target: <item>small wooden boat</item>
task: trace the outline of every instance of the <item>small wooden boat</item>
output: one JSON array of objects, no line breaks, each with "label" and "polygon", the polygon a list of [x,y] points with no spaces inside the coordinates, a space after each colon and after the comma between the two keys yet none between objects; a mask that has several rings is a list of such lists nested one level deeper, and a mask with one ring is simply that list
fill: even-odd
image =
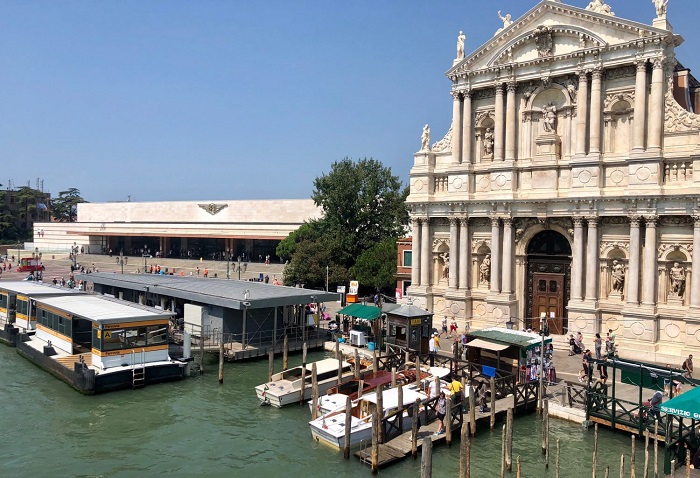
[{"label": "small wooden boat", "polygon": [[[303,366],[299,366],[288,369],[273,375],[271,381],[255,387],[256,394],[262,405],[270,405],[279,408],[293,403],[297,403],[302,399],[301,392],[303,388],[303,400],[311,399],[312,391],[312,369],[313,363],[308,363],[306,367],[305,383],[302,383],[302,374]],[[316,364],[319,394],[325,394],[330,387],[338,384],[338,359],[325,359],[314,363]],[[353,378],[352,366],[346,362],[342,362],[341,382]]]}]

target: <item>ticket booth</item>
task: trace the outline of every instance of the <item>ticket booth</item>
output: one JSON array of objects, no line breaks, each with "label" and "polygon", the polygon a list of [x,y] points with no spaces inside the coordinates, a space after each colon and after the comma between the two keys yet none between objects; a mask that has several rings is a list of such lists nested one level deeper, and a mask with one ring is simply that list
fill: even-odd
[{"label": "ticket booth", "polygon": [[387,317],[387,339],[388,343],[418,351],[421,355],[429,353],[429,341],[431,337],[432,329],[432,322],[433,314],[428,311],[412,305],[404,305],[386,313]]}]

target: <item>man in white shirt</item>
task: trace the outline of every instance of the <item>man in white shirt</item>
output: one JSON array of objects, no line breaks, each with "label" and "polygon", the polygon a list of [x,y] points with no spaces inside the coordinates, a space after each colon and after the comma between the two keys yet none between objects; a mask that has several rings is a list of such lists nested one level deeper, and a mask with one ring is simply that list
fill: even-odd
[{"label": "man in white shirt", "polygon": [[430,362],[430,366],[433,367],[434,365],[434,358],[436,350],[435,349],[435,342],[434,338],[437,334],[438,333],[433,333],[433,334],[429,339],[429,346]]}]

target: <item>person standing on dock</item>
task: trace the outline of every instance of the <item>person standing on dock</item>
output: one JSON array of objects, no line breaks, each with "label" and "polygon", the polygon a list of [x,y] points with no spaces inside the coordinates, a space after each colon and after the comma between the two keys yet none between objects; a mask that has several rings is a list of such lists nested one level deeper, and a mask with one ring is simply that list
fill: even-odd
[{"label": "person standing on dock", "polygon": [[429,344],[430,366],[433,367],[434,365],[434,361],[435,349],[436,345],[435,345],[437,333],[433,333],[433,335],[429,340]]},{"label": "person standing on dock", "polygon": [[445,432],[445,427],[444,420],[446,413],[446,400],[444,391],[440,391],[439,397],[437,401],[437,416],[439,424],[438,425],[438,429],[435,433],[436,436],[441,434]]},{"label": "person standing on dock", "polygon": [[687,379],[692,379],[693,368],[693,364],[692,360],[693,356],[689,355],[687,359],[683,362],[682,366],[683,372],[684,370],[683,377]]},{"label": "person standing on dock", "polygon": [[447,317],[445,315],[442,321],[442,330],[440,334],[440,337],[444,332],[446,337],[448,336]]}]

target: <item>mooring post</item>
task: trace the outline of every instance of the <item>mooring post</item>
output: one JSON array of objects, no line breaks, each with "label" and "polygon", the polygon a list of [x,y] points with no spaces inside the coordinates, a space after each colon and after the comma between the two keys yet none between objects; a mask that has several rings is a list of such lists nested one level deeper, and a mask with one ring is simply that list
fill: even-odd
[{"label": "mooring post", "polygon": [[691,471],[690,473],[691,465],[691,461],[690,456],[691,452],[689,448],[688,448],[686,452],[686,464],[685,462],[686,470],[686,478],[690,478],[691,476]]},{"label": "mooring post", "polygon": [[[538,412],[542,414],[542,408],[544,393],[544,354],[545,340],[545,336],[542,330],[540,331],[541,335],[540,360],[539,389],[538,406]],[[540,321],[540,326],[542,329],[542,325]]]},{"label": "mooring post", "polygon": [[371,462],[371,470],[374,475],[378,472],[379,448],[379,438],[378,434],[379,426],[379,417],[378,413],[374,413],[372,417],[372,439]]},{"label": "mooring post", "polygon": [[671,462],[671,466],[670,477],[672,478],[676,477],[675,476],[676,461],[674,458]]},{"label": "mooring post", "polygon": [[396,386],[396,367],[394,366],[392,366],[391,371],[391,384],[392,388],[395,388]]},{"label": "mooring post", "polygon": [[433,444],[429,436],[423,439],[422,450],[421,473],[421,478],[432,478],[432,452]]},{"label": "mooring post", "polygon": [[302,353],[302,360],[303,364],[306,364],[307,362],[307,352],[308,350],[307,345],[307,341],[303,342]]},{"label": "mooring post", "polygon": [[373,371],[375,374],[378,370],[378,360],[376,351],[376,347],[372,352],[372,359],[373,367]]},{"label": "mooring post", "polygon": [[505,478],[505,471],[506,465],[505,461],[506,449],[506,426],[505,423],[502,427],[502,437],[500,463],[501,461],[500,474],[500,478]]},{"label": "mooring post", "polygon": [[624,478],[624,471],[625,459],[624,454],[621,455],[620,464],[620,469],[619,478]]},{"label": "mooring post", "polygon": [[417,459],[417,441],[418,427],[418,423],[420,419],[419,415],[420,413],[420,398],[416,398],[413,411],[412,420],[412,434],[411,436],[412,444],[411,448],[412,452],[412,456],[414,460]]},{"label": "mooring post", "polygon": [[[398,406],[398,415],[399,419],[403,416],[403,412],[405,408],[403,402],[403,383],[399,383],[398,386],[397,390]],[[404,431],[401,424],[401,433],[405,432]]]},{"label": "mooring post", "polygon": [[452,408],[453,404],[451,396],[446,398],[446,412],[444,420],[445,430],[445,440],[448,447],[451,446],[452,438],[452,412],[453,412]]},{"label": "mooring post", "polygon": [[364,380],[362,379],[360,379],[358,383],[358,392],[357,397],[358,399],[362,397],[363,393],[364,385]]},{"label": "mooring post", "polygon": [[469,412],[470,432],[472,437],[474,437],[476,431],[475,410],[476,406],[475,399],[475,390],[470,383],[469,388]]},{"label": "mooring post", "polygon": [[521,460],[520,455],[517,456],[516,465],[516,478],[521,478]]},{"label": "mooring post", "polygon": [[286,334],[284,335],[283,348],[283,370],[287,370],[288,368],[288,335]]},{"label": "mooring post", "polygon": [[559,473],[560,463],[560,440],[561,439],[557,438],[556,445],[556,451],[555,474],[555,478],[559,478],[560,477]]},{"label": "mooring post", "polygon": [[204,340],[203,335],[200,331],[199,343],[200,347],[200,374],[204,374]]},{"label": "mooring post", "polygon": [[268,381],[272,381],[272,377],[274,374],[274,348],[270,348],[268,352],[268,361],[269,359],[268,368]]},{"label": "mooring post", "polygon": [[343,450],[345,459],[349,459],[350,455],[351,426],[352,420],[352,401],[349,395],[346,399],[345,416],[344,445]]},{"label": "mooring post", "polygon": [[654,440],[654,478],[658,478],[658,419],[655,419],[654,434],[655,435]]},{"label": "mooring post", "polygon": [[223,339],[220,343],[219,352],[219,384],[223,384],[224,378],[224,346]]},{"label": "mooring post", "polygon": [[644,470],[643,474],[644,478],[649,478],[649,430],[645,428],[645,453],[644,466]]},{"label": "mooring post", "polygon": [[506,418],[506,455],[505,459],[506,469],[511,472],[512,466],[512,457],[513,435],[513,419],[514,417],[512,408],[508,408]]},{"label": "mooring post", "polygon": [[314,420],[318,417],[319,395],[318,383],[317,374],[317,367],[316,363],[312,363],[312,402],[311,419]]},{"label": "mooring post", "polygon": [[384,408],[383,405],[383,394],[384,386],[383,384],[379,384],[376,389],[376,413],[375,413],[378,417],[378,424],[377,437],[380,444],[384,442],[383,429]]},{"label": "mooring post", "polygon": [[635,468],[636,462],[636,435],[633,434],[631,438],[631,471],[630,478],[636,478],[636,472]]},{"label": "mooring post", "polygon": [[548,401],[546,398],[543,402],[543,453],[545,456],[545,468],[548,468],[549,464],[549,422],[548,405]]},{"label": "mooring post", "polygon": [[461,402],[462,407],[462,411],[466,410],[466,408],[468,404],[466,393],[466,379],[463,375],[461,378],[462,394],[462,404]]},{"label": "mooring post", "polygon": [[359,351],[356,347],[354,350],[354,375],[356,379],[360,379],[360,373],[361,365],[360,360]]},{"label": "mooring post", "polygon": [[609,477],[610,466],[606,466],[605,471],[604,477],[606,478],[610,478]]},{"label": "mooring post", "polygon": [[303,405],[305,396],[306,380],[307,369],[306,358],[306,343],[303,344],[302,361],[302,376],[299,401],[300,405]]},{"label": "mooring post", "polygon": [[336,339],[335,344],[335,357],[338,361],[340,358],[340,344],[339,340]]},{"label": "mooring post", "polygon": [[460,454],[460,478],[470,478],[470,450],[471,442],[469,430],[469,424],[467,420],[463,420],[461,431]]},{"label": "mooring post", "polygon": [[594,428],[594,442],[593,446],[592,469],[592,478],[597,478],[597,459],[598,437],[598,423],[595,423]]},{"label": "mooring post", "polygon": [[342,382],[343,374],[343,360],[342,353],[338,359],[337,382],[338,386],[340,386]]},{"label": "mooring post", "polygon": [[491,410],[490,411],[490,428],[494,430],[495,424],[496,400],[495,379],[496,378],[492,377],[490,379],[490,389],[491,393],[490,406]]}]

